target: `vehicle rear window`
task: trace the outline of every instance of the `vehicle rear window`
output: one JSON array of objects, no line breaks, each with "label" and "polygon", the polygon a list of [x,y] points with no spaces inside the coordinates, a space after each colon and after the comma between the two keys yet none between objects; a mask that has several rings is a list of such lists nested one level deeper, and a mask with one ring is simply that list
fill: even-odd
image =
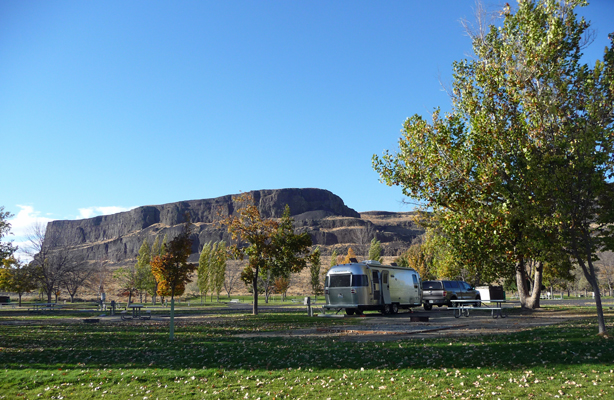
[{"label": "vehicle rear window", "polygon": [[329,287],[349,287],[350,285],[351,274],[336,274],[334,275],[330,275],[329,278],[330,278],[329,283]]},{"label": "vehicle rear window", "polygon": [[368,286],[368,284],[367,275],[352,275],[352,285],[353,287],[362,286]]},{"label": "vehicle rear window", "polygon": [[423,283],[423,289],[442,289],[442,284],[441,282],[433,281],[426,281],[424,282]]}]

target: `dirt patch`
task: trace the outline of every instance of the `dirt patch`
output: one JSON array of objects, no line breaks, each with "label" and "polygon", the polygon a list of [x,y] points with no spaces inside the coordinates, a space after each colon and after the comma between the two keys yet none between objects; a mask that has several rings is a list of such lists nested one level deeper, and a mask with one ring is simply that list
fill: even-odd
[{"label": "dirt patch", "polygon": [[[443,308],[429,311],[404,312],[391,316],[383,316],[379,314],[369,314],[362,316],[347,316],[341,317],[350,324],[264,332],[252,332],[238,335],[234,337],[249,338],[278,337],[291,338],[334,338],[345,341],[375,341],[408,340],[414,338],[426,338],[499,334],[523,331],[542,326],[554,325],[569,321],[591,319],[596,320],[596,313],[589,310],[580,312],[561,309],[515,310],[509,313],[506,318],[493,318],[489,312],[479,311],[472,311],[468,317],[455,318],[451,310]],[[25,319],[21,317],[0,321],[4,325],[46,325],[83,324],[86,316],[79,318]],[[175,316],[176,323],[199,324],[230,322],[233,318],[216,314],[192,314]],[[150,320],[122,321],[119,316],[102,315],[94,317],[102,324],[153,324],[167,324],[169,320],[168,316],[155,316]],[[605,307],[604,312],[607,317],[614,317],[614,311]],[[428,317],[428,322],[418,320]]]},{"label": "dirt patch", "polygon": [[[247,338],[262,337],[334,337],[346,341],[381,341],[420,338],[485,335],[517,332],[543,326],[559,324],[566,321],[596,318],[595,314],[568,311],[536,310],[516,311],[505,318],[493,318],[490,313],[478,311],[470,313],[469,317],[454,318],[452,311],[444,309],[427,312],[403,313],[393,316],[384,316],[373,314],[362,316],[344,317],[354,319],[358,322],[352,325],[340,326],[333,326],[324,328],[301,329],[273,332],[257,332],[238,336]],[[411,322],[411,316],[429,316],[429,322]]]}]

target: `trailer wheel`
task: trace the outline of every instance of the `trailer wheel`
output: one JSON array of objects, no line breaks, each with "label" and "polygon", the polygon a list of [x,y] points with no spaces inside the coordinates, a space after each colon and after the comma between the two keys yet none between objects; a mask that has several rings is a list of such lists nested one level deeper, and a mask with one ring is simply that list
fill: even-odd
[{"label": "trailer wheel", "polygon": [[387,315],[391,313],[391,308],[389,304],[386,304],[382,306],[382,314]]},{"label": "trailer wheel", "polygon": [[392,314],[397,314],[399,310],[398,304],[397,303],[393,303],[392,306],[392,310],[391,308]]},{"label": "trailer wheel", "polygon": [[354,315],[355,311],[354,309],[347,309],[345,310],[347,315]]},{"label": "trailer wheel", "polygon": [[428,303],[425,303],[423,306],[426,311],[430,311],[432,309],[432,305]]}]

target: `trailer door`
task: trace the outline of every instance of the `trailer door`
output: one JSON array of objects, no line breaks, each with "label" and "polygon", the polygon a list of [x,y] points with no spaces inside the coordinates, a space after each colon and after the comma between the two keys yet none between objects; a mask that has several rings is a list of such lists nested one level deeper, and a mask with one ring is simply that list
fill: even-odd
[{"label": "trailer door", "polygon": [[385,304],[391,304],[390,292],[389,277],[389,272],[387,271],[382,271],[382,281],[381,288],[383,300],[384,305]]},{"label": "trailer door", "polygon": [[421,290],[420,283],[416,274],[412,274],[412,277],[413,285],[410,290],[410,303],[419,305],[420,303],[421,305]]},{"label": "trailer door", "polygon": [[373,296],[373,300],[375,304],[381,304],[380,279],[380,275],[379,271],[375,270],[373,271],[372,272],[372,280]]}]

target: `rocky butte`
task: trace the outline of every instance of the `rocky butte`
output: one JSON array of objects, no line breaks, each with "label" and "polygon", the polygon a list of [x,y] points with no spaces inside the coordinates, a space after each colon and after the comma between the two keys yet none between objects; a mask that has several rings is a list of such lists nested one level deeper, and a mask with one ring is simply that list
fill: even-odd
[{"label": "rocky butte", "polygon": [[[194,228],[191,262],[197,262],[200,250],[207,241],[230,240],[226,228],[219,225],[219,220],[235,212],[237,207],[231,195],[211,199],[183,201],[160,205],[138,207],[130,211],[80,220],[53,221],[48,224],[45,236],[45,245],[54,248],[68,247],[79,256],[92,261],[107,260],[113,265],[119,266],[134,263],[144,238],[152,245],[157,235],[162,240],[166,234],[169,241],[180,231],[186,212],[190,215]],[[373,237],[382,242],[385,257],[397,256],[409,247],[414,238],[422,234],[423,230],[414,224],[411,212],[401,213],[375,211],[359,213],[345,205],[341,198],[326,190],[309,188],[301,189],[260,190],[251,192],[262,216],[269,218],[280,218],[287,203],[295,222],[296,232],[309,232],[315,246],[320,246],[323,255],[330,255],[335,248],[338,254],[345,254],[350,246],[362,258],[367,255],[370,242]]]}]

